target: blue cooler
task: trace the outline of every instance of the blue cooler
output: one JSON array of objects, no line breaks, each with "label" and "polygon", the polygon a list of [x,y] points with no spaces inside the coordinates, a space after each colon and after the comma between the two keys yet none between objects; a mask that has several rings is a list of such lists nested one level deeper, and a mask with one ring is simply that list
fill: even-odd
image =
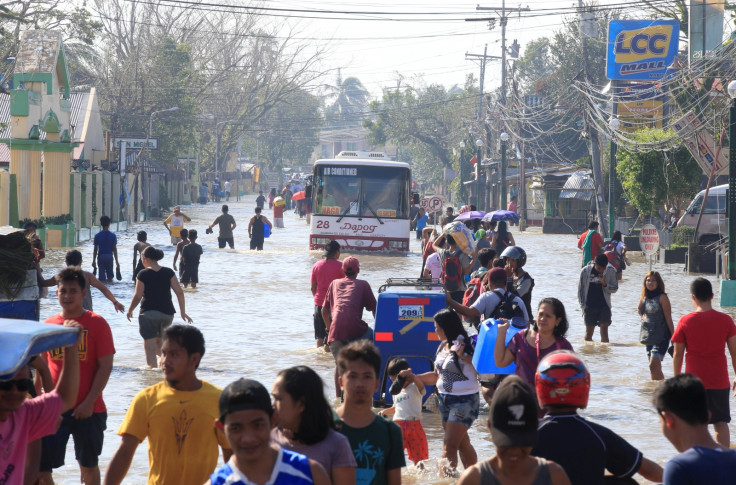
[{"label": "blue cooler", "polygon": [[[392,287],[390,281],[379,289],[375,322],[374,342],[381,352],[380,388],[374,396],[374,401],[382,401],[389,406],[394,402],[389,391],[391,382],[387,372],[388,363],[395,358],[400,357],[406,359],[415,374],[420,374],[434,370],[434,360],[440,341],[434,330],[433,316],[439,311],[446,308],[445,296],[443,292],[426,289],[416,289],[406,286]],[[434,386],[426,386],[425,400],[433,392]]]},{"label": "blue cooler", "polygon": [[0,340],[3,344],[3,350],[0,354],[0,380],[8,380],[17,373],[23,365],[26,365],[31,356],[72,344],[76,341],[79,330],[77,327],[67,327],[60,325],[44,324],[34,321],[30,321],[0,318]]},{"label": "blue cooler", "polygon": [[[474,367],[479,374],[514,374],[516,370],[516,364],[514,363],[502,368],[497,367],[495,363],[494,351],[498,333],[497,325],[500,321],[493,319],[489,319],[481,323],[477,341],[472,361]],[[528,327],[528,324],[520,328],[512,323],[506,333],[505,340],[505,346],[509,343],[516,333]]]}]

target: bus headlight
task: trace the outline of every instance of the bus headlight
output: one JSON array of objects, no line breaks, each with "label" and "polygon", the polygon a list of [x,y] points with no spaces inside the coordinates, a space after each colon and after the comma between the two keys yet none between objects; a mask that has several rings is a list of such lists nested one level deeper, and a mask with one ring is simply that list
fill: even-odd
[{"label": "bus headlight", "polygon": [[325,245],[329,244],[331,240],[330,238],[320,237],[312,237],[311,240],[311,244],[314,245]]},{"label": "bus headlight", "polygon": [[388,240],[388,245],[389,249],[400,249],[398,250],[408,249],[408,242],[404,240],[390,240],[389,242]]}]

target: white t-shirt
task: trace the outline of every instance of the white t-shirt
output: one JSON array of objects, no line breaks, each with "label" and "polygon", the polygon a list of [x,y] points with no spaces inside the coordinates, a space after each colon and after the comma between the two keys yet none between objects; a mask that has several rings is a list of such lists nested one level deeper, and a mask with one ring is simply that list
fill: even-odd
[{"label": "white t-shirt", "polygon": [[227,181],[224,185],[224,189],[226,192],[230,192],[231,190],[231,182]]},{"label": "white t-shirt", "polygon": [[395,413],[393,419],[396,420],[416,420],[420,419],[422,410],[422,397],[426,394],[426,390],[423,388],[420,392],[415,383],[411,383],[406,387],[397,395],[394,398]]},{"label": "white t-shirt", "polygon": [[477,373],[472,363],[466,362],[459,358],[460,369],[456,368],[454,359],[450,355],[449,349],[445,348],[437,354],[435,362],[435,367],[439,374],[439,378],[436,384],[436,387],[439,393],[449,395],[465,395],[477,393],[481,390],[477,379]]},{"label": "white t-shirt", "polygon": [[429,271],[433,279],[439,279],[441,274],[441,263],[439,258],[439,254],[435,252],[428,256],[425,265],[425,269]]}]

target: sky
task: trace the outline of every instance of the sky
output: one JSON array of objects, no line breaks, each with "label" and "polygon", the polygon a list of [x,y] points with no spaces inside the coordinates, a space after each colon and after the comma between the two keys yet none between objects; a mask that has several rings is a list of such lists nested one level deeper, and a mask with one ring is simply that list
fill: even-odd
[{"label": "sky", "polygon": [[[478,77],[480,68],[478,61],[466,60],[465,53],[483,54],[484,46],[488,44],[488,55],[501,56],[501,29],[497,20],[495,29],[489,30],[488,22],[464,20],[501,16],[493,11],[477,11],[475,6],[501,8],[502,0],[481,2],[426,0],[357,0],[353,3],[334,0],[316,0],[312,2],[278,1],[264,1],[264,6],[300,10],[307,10],[311,12],[290,12],[290,16],[321,17],[298,19],[299,27],[311,38],[330,40],[328,62],[331,66],[343,66],[342,77],[357,76],[374,97],[380,97],[383,87],[395,86],[399,73],[408,80],[422,74],[427,84],[438,83],[449,87],[456,84],[462,87],[468,74],[472,72]],[[510,15],[507,28],[507,45],[517,38],[523,55],[525,45],[533,39],[551,35],[562,27],[563,18],[573,18],[577,11],[578,0],[529,0],[525,2],[506,2],[506,7],[512,9],[529,7],[529,11]],[[486,69],[485,85],[487,92],[500,84],[500,61],[488,61]],[[629,11],[642,12],[643,1],[598,0],[599,7],[621,6],[625,2]],[[656,3],[662,3],[666,0],[652,0]],[[605,40],[605,32],[601,32],[601,39]],[[316,14],[312,10],[324,10]]]}]

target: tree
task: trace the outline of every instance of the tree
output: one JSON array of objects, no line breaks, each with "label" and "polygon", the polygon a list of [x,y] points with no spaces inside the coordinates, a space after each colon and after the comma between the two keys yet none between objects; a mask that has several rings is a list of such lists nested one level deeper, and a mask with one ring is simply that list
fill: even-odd
[{"label": "tree", "polygon": [[263,130],[256,135],[259,139],[252,138],[250,152],[256,154],[256,143],[260,144],[259,154],[260,158],[267,161],[267,166],[272,169],[279,170],[285,166],[306,165],[314,149],[319,143],[319,135],[323,120],[320,111],[321,99],[303,90],[299,90],[292,93],[274,107],[259,125]]},{"label": "tree", "polygon": [[328,91],[328,95],[326,100],[328,104],[325,109],[325,117],[328,128],[347,128],[360,126],[367,115],[367,110],[370,99],[370,94],[367,89],[363,86],[359,79],[355,77],[349,77],[343,80],[341,76],[340,70],[338,70],[337,81],[335,85],[325,85]]},{"label": "tree", "polygon": [[[678,210],[684,207],[697,191],[702,173],[701,168],[681,143],[672,144],[670,151],[651,151],[644,153],[629,151],[624,148],[619,149],[617,171],[626,196],[641,214],[655,214],[662,206],[673,207]],[[641,131],[630,135],[636,142],[647,143],[672,139],[674,134],[661,130]]]},{"label": "tree", "polygon": [[451,93],[443,86],[435,84],[422,88],[405,87],[403,91],[395,90],[386,91],[381,102],[371,102],[371,112],[375,114],[375,119],[365,121],[363,126],[370,130],[369,140],[376,145],[383,145],[390,141],[400,146],[409,146],[414,153],[413,165],[415,178],[421,183],[440,183],[445,168],[458,168],[456,154],[459,143],[469,130],[463,127],[463,122],[475,120],[477,116],[478,91],[474,84],[473,76],[469,76],[464,91]]}]

